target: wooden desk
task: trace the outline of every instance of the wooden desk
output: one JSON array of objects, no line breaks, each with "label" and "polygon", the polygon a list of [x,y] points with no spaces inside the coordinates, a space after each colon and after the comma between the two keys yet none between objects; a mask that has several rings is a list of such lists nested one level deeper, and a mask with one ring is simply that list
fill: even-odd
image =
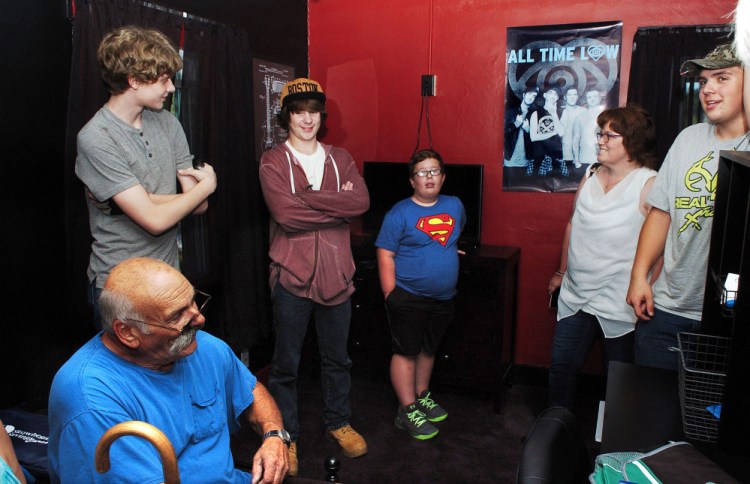
[{"label": "wooden desk", "polygon": [[502,399],[508,374],[514,362],[517,278],[520,249],[516,247],[496,246],[481,246],[476,250],[459,257],[460,265],[455,319],[448,329],[436,354],[433,382],[436,387],[450,387],[491,393],[495,412],[502,411]]},{"label": "wooden desk", "polygon": [[718,447],[714,444],[686,439],[683,431],[679,393],[678,374],[673,371],[643,367],[620,362],[611,362],[609,366],[605,408],[600,453],[636,451],[649,451],[670,441],[686,440],[719,466],[741,482],[750,482],[750,473],[744,456]]}]

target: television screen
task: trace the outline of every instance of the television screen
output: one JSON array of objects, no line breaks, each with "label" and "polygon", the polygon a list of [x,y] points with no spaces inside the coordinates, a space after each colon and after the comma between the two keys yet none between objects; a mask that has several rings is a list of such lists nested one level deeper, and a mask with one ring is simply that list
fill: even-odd
[{"label": "television screen", "polygon": [[[408,164],[399,162],[365,161],[363,167],[363,177],[368,188],[370,196],[370,208],[362,217],[362,229],[366,234],[377,235],[385,215],[395,203],[412,195],[413,190],[409,182]],[[465,227],[459,240],[459,247],[464,250],[470,250],[478,247],[481,233],[481,221],[483,178],[483,165],[475,164],[455,164],[445,163],[446,179],[441,190],[442,194],[457,196],[465,207],[467,218]]]}]

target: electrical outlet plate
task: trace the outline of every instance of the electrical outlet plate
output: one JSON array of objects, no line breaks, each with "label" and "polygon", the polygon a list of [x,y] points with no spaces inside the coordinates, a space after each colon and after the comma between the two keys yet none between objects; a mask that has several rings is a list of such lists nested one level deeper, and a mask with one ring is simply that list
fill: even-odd
[{"label": "electrical outlet plate", "polygon": [[421,96],[436,96],[436,87],[435,89],[436,81],[436,76],[431,74],[422,75],[421,84]]},{"label": "electrical outlet plate", "polygon": [[245,367],[249,367],[249,350],[247,349],[243,349],[240,353],[240,358],[242,363]]}]

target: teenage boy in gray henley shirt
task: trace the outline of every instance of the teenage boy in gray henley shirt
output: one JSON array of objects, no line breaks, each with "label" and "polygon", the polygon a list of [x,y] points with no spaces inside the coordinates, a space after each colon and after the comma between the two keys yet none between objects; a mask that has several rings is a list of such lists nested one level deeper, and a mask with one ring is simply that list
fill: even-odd
[{"label": "teenage boy in gray henley shirt", "polygon": [[[177,241],[179,221],[188,215],[204,213],[207,208],[207,198],[216,189],[217,181],[213,168],[208,163],[195,170],[183,128],[175,117],[163,108],[164,102],[175,89],[171,79],[182,67],[182,61],[169,39],[157,30],[125,25],[106,34],[99,47],[97,54],[104,82],[110,94],[109,100],[78,133],[75,173],[85,185],[91,233],[94,239],[87,273],[89,281],[89,301],[94,314],[94,326],[100,330],[98,297],[110,270],[121,261],[133,257],[149,257],[162,260],[179,269]],[[183,192],[177,195],[177,181]]]}]

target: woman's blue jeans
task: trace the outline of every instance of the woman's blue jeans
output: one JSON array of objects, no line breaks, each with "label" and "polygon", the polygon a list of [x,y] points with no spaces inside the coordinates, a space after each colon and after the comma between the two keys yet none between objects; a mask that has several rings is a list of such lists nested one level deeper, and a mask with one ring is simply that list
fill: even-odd
[{"label": "woman's blue jeans", "polygon": [[557,322],[554,336],[549,374],[549,396],[550,406],[563,406],[569,409],[573,408],[575,396],[577,376],[593,344],[595,338],[599,337],[603,338],[604,356],[606,370],[610,361],[632,362],[634,358],[634,331],[616,338],[604,338],[601,328],[596,316],[582,311],[578,312]]},{"label": "woman's blue jeans", "polygon": [[322,395],[324,403],[323,421],[327,430],[334,430],[349,424],[351,413],[349,399],[351,384],[350,370],[352,363],[348,355],[347,349],[351,312],[350,300],[335,306],[324,306],[309,299],[295,296],[277,284],[273,292],[274,325],[276,333],[275,349],[269,379],[269,390],[281,411],[285,428],[290,433],[292,441],[296,441],[300,432],[298,413],[297,380],[301,353],[309,321],[314,318],[321,364]]}]

